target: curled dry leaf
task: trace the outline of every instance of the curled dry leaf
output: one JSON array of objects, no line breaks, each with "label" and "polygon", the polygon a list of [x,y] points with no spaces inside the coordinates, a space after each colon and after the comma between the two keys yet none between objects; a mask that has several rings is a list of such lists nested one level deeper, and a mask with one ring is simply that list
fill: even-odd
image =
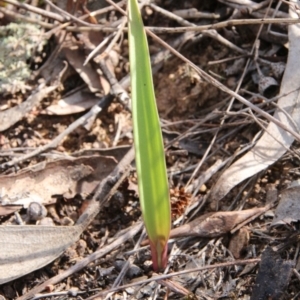
[{"label": "curled dry leaf", "polygon": [[234,227],[252,217],[259,214],[265,212],[265,207],[260,208],[256,208],[240,211],[232,211],[224,212],[208,213],[192,221],[177,228],[171,230],[170,236],[171,238],[178,237],[196,236],[208,238],[217,237],[227,233],[231,231]]},{"label": "curled dry leaf", "polygon": [[[192,237],[194,236],[206,238],[212,238],[221,236],[233,230],[234,228],[242,223],[246,223],[249,218],[249,222],[254,218],[265,212],[265,211],[271,207],[268,205],[260,208],[256,208],[240,211],[229,211],[223,212],[207,213],[184,225],[171,229],[170,238],[183,237]],[[149,240],[142,241],[142,245],[145,245],[149,243]]]},{"label": "curled dry leaf", "polygon": [[277,81],[272,77],[266,76],[260,76],[259,81],[259,87],[258,85],[259,92],[260,94],[265,96],[268,97],[271,95],[271,96],[275,96],[278,91],[278,87],[279,85]]},{"label": "curled dry leaf", "polygon": [[82,79],[88,86],[91,92],[96,93],[94,92],[98,92],[102,90],[102,88],[99,75],[97,73],[93,68],[91,64],[84,65],[85,57],[83,52],[80,48],[78,44],[77,44],[72,40],[70,36],[69,36],[67,41],[64,43],[63,52],[71,66],[73,67]]},{"label": "curled dry leaf", "polygon": [[[215,185],[212,194],[212,199],[217,201],[223,198],[231,189],[244,180],[252,176],[265,169],[278,160],[286,151],[290,146],[294,140],[293,136],[273,123],[270,123],[266,131],[254,147],[245,155],[239,159],[224,172]],[[289,26],[289,47],[288,61],[281,85],[280,94],[285,94],[286,96],[281,97],[278,102],[279,109],[276,110],[274,117],[290,128],[297,131],[300,126],[300,108],[299,104],[300,96],[298,91],[300,87],[300,82],[294,78],[300,78],[300,64],[299,55],[300,41],[299,36],[300,32],[300,28],[299,24]],[[290,10],[291,17],[298,18],[297,14]]]},{"label": "curled dry leaf", "polygon": [[239,259],[241,255],[241,251],[248,245],[249,239],[250,238],[248,229],[246,228],[242,228],[239,230],[231,237],[230,242],[228,248],[236,259]]}]

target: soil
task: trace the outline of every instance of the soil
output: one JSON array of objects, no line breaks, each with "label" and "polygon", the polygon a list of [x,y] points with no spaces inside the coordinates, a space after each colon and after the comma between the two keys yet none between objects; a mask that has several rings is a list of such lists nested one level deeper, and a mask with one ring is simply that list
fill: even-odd
[{"label": "soil", "polygon": [[[236,260],[259,259],[269,246],[281,248],[274,256],[274,261],[295,262],[286,279],[279,278],[278,291],[264,296],[259,299],[299,299],[299,231],[298,222],[270,227],[276,206],[249,222],[236,232],[210,238],[188,237],[171,240],[169,247],[169,263],[166,274],[194,268],[222,264],[218,267],[174,276],[167,280],[142,284],[138,282],[155,276],[153,271],[149,246],[134,249],[141,236],[141,232],[86,267],[54,285],[48,285],[44,293],[33,299],[85,299],[112,288],[126,262],[130,261],[130,266],[118,285],[137,284],[111,293],[106,299],[252,299],[259,268],[259,263],[230,264]],[[245,106],[234,100],[231,111],[221,128],[220,125],[230,102],[230,97],[203,79],[183,61],[170,54],[164,60],[154,78],[158,109],[161,116],[170,186],[173,226],[177,226],[207,213],[218,211],[232,211],[262,207],[267,204],[267,194],[274,188],[280,192],[289,186],[291,182],[298,179],[299,157],[288,152],[269,168],[237,186],[222,201],[216,202],[208,196],[221,173],[230,165],[231,160],[198,187],[196,180],[219,160],[234,159],[237,152],[247,144],[251,144],[260,129],[254,119],[240,112]],[[59,257],[45,267],[0,286],[0,299],[16,299],[47,280],[71,267],[95,251],[106,246],[118,236],[141,220],[141,214],[137,190],[137,181],[133,164],[133,169],[114,195],[82,234],[79,240]],[[48,106],[53,105],[80,86],[91,92],[90,86],[82,79],[79,71],[70,66],[69,74],[59,82],[59,88],[46,97],[19,121],[0,134],[1,154],[0,163],[4,164],[39,147],[46,145],[66,130],[69,125],[84,115],[85,111],[63,115],[49,115],[44,113]],[[133,142],[131,116],[125,105],[116,98],[99,113],[89,129],[80,126],[68,135],[55,147],[11,167],[2,168],[2,177],[44,162],[75,155],[79,151],[88,155],[100,153],[104,149],[114,149],[116,154],[125,145],[131,146]],[[242,55],[218,41],[200,33],[195,33],[194,38],[187,41],[177,49],[191,61],[234,91],[244,70],[246,59],[250,57],[250,66],[241,84],[240,93],[256,104],[264,104],[264,94],[260,96],[253,56]],[[182,9],[197,9],[197,11],[220,15],[217,19],[201,17],[187,20],[198,25],[212,24],[227,20],[235,14],[238,18],[255,18],[241,3],[236,10],[230,6],[217,1],[149,1],[171,12]],[[53,220],[56,226],[73,224],[84,209],[88,195],[79,194],[70,199],[58,194],[53,204],[47,206],[47,217]],[[256,26],[247,25],[243,27],[228,26],[218,30],[219,34],[250,54],[256,35]],[[258,55],[264,56],[270,61],[286,62],[288,51],[284,43],[277,43],[267,38],[262,38]],[[0,99],[0,111],[14,107],[25,101],[37,87],[42,76],[33,76],[28,82],[31,87],[30,91],[4,94]],[[117,63],[111,67],[118,81],[128,74],[128,41],[125,33],[120,42],[114,49],[117,54]],[[160,13],[150,6],[145,6],[142,11],[145,25],[159,27],[180,27],[177,22]],[[54,64],[51,54],[60,42],[57,35],[48,39],[43,51],[42,61],[31,66],[33,74],[47,63]],[[23,220],[28,212],[25,207],[16,213],[0,216],[1,224],[17,224],[17,215]],[[90,51],[77,32],[69,34],[80,49],[84,60]],[[113,10],[104,14],[106,25],[121,19],[121,14]],[[215,134],[216,138],[195,177],[190,180],[197,164],[201,161]],[[150,38],[150,54],[157,54],[163,48]],[[180,34],[159,35],[170,44]],[[6,15],[0,21],[2,25],[13,21]],[[274,108],[266,102],[262,108],[268,112]],[[292,147],[293,153],[298,151],[299,145],[296,141]],[[13,6],[7,6],[8,10],[24,12]],[[102,89],[96,92],[100,99],[105,95]],[[100,68],[93,61],[92,65],[93,71]],[[283,4],[280,10],[287,13],[287,6]],[[58,53],[66,61],[66,54],[62,51]],[[277,94],[272,90],[269,99]],[[263,7],[257,12],[264,12],[267,7]],[[47,4],[39,4],[43,10]],[[103,295],[94,299],[105,299]],[[51,79],[49,84],[54,84],[55,80]],[[36,224],[34,220],[26,224]]]}]

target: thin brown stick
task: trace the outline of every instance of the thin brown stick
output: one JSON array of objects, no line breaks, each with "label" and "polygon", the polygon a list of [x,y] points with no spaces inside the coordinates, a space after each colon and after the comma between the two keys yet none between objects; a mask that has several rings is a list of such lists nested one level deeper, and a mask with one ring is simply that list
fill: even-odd
[{"label": "thin brown stick", "polygon": [[174,28],[164,27],[145,27],[155,33],[177,33],[190,31],[197,32],[201,32],[207,30],[215,29],[215,30],[227,27],[237,26],[250,25],[256,25],[275,24],[288,25],[300,23],[300,19],[284,18],[264,18],[260,19],[246,19],[230,20],[221,22],[213,24],[198,26],[178,27]]},{"label": "thin brown stick", "polygon": [[31,5],[14,0],[3,0],[3,2],[13,5],[17,7],[22,8],[45,17],[48,18],[55,20],[59,22],[63,22],[68,21],[64,17],[58,14],[42,9],[39,8]]},{"label": "thin brown stick", "polygon": [[17,19],[17,20],[33,24],[37,24],[44,28],[48,29],[52,29],[55,25],[50,24],[45,22],[39,21],[39,20],[28,17],[25,16],[16,12],[14,12],[3,7],[0,7],[0,13],[1,11],[4,15],[8,16],[13,19]]},{"label": "thin brown stick", "polygon": [[194,27],[198,25],[192,23],[177,15],[171,12],[156,5],[152,3],[151,3],[148,5],[156,11],[167,17],[176,21],[180,24],[184,26],[190,26]]},{"label": "thin brown stick", "polygon": [[48,5],[62,14],[66,16],[66,18],[70,19],[74,21],[89,27],[93,27],[97,26],[97,25],[90,23],[84,21],[76,17],[64,10],[60,8],[54,4],[50,1],[49,0],[45,0]]},{"label": "thin brown stick", "polygon": [[[253,25],[278,24],[282,24],[287,25],[296,24],[300,23],[300,19],[284,18],[267,18],[265,19],[252,19],[234,20],[230,20],[221,22],[214,24],[198,26],[186,27],[177,27],[173,28],[165,27],[144,27],[148,30],[150,30],[157,34],[162,34],[166,33],[173,34],[187,32],[202,32],[206,30],[216,29],[221,29],[226,27],[235,26]],[[83,26],[77,27],[69,26],[65,29],[72,32],[94,31],[113,32],[118,30],[114,27],[104,26],[87,27]],[[124,30],[126,33],[129,29],[125,26]]]}]

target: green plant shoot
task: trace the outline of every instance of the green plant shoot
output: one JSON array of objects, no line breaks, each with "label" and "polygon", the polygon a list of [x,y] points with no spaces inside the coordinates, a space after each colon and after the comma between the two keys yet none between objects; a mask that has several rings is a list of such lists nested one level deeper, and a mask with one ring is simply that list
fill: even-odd
[{"label": "green plant shoot", "polygon": [[147,39],[138,5],[137,0],[128,0],[129,48],[131,79],[132,110],[133,120],[134,141],[136,156],[136,166],[137,170],[140,202],[144,221],[150,242],[153,264],[153,268],[157,270],[165,268],[167,261],[167,244],[169,236],[171,224],[171,219],[169,193],[168,181],[162,136],[154,91],[150,58]]}]

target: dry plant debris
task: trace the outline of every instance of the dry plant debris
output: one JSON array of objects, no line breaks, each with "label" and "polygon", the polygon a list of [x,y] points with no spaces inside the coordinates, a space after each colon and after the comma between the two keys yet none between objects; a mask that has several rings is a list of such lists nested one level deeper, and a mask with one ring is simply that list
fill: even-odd
[{"label": "dry plant debris", "polygon": [[132,151],[124,157],[132,145],[127,34],[125,13],[127,1],[55,1],[30,1],[2,0],[0,4],[0,205],[0,299],[47,299],[76,298],[81,299],[273,299],[299,299],[299,216],[298,207],[299,149],[298,56],[299,8],[296,1],[160,1],[141,1],[142,13],[149,37],[157,99],[163,132],[173,208],[173,233],[180,232],[180,237],[173,236],[169,245],[169,265],[164,274],[152,274],[149,246],[142,246],[147,238],[142,230]]}]

